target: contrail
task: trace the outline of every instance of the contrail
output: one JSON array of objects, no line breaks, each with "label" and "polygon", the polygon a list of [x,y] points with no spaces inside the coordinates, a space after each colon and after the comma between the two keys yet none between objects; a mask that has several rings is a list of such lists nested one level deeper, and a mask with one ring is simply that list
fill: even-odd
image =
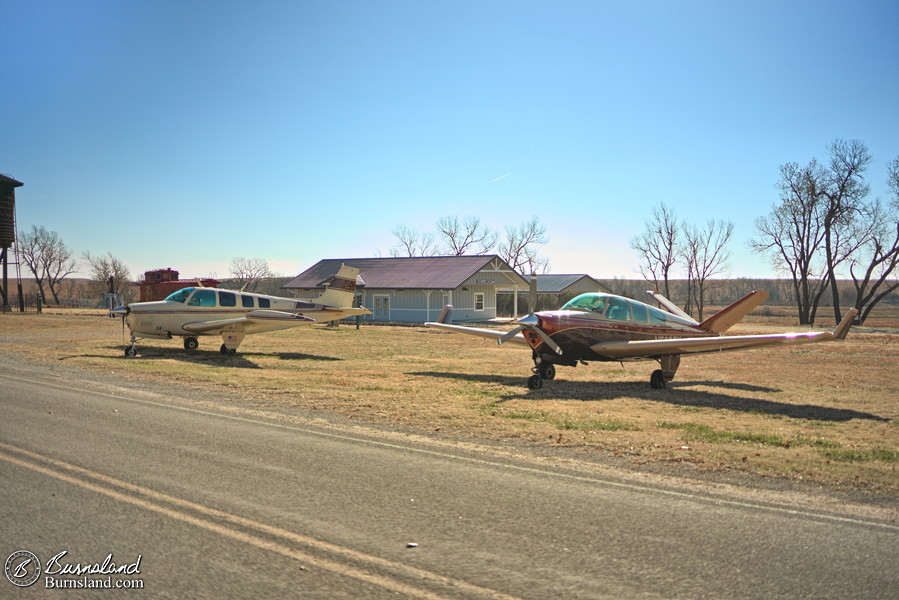
[{"label": "contrail", "polygon": [[493,183],[499,181],[508,177],[514,174],[514,172],[510,172],[508,173],[490,180],[488,182]]}]

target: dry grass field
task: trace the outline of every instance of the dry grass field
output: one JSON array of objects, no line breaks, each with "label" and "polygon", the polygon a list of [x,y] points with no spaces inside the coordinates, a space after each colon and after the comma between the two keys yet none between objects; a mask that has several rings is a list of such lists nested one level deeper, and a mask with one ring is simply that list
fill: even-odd
[{"label": "dry grass field", "polygon": [[[121,322],[97,314],[49,311],[42,315],[0,315],[0,351],[20,353],[31,360],[57,362],[116,375],[153,385],[171,381],[234,393],[247,408],[309,408],[332,412],[357,422],[452,437],[521,443],[543,453],[564,447],[568,456],[603,457],[642,467],[741,472],[771,477],[797,479],[893,496],[899,495],[899,376],[899,319],[888,317],[851,331],[846,342],[683,357],[676,380],[665,390],[651,390],[647,380],[656,363],[599,363],[558,370],[557,379],[532,392],[524,386],[532,364],[528,350],[518,347],[497,347],[492,341],[419,327],[373,326],[330,328],[318,325],[247,337],[236,356],[221,356],[218,337],[200,338],[200,350],[185,352],[179,339],[167,341],[142,340],[138,358],[124,358]],[[734,330],[734,334],[800,330],[774,314],[769,321],[756,316]]]}]

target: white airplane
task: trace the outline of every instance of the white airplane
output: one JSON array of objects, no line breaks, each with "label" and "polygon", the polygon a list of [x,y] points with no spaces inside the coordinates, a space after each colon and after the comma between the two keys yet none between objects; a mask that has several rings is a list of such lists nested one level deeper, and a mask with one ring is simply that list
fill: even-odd
[{"label": "white airplane", "polygon": [[137,354],[136,341],[141,338],[168,339],[178,336],[183,337],[185,349],[192,350],[198,347],[197,335],[221,335],[223,341],[220,351],[224,354],[233,354],[246,335],[284,329],[316,321],[327,322],[340,320],[352,316],[372,314],[365,307],[353,307],[357,277],[360,269],[342,265],[327,285],[325,290],[314,303],[275,296],[203,287],[187,287],[173,293],[161,301],[136,303],[112,309],[112,314],[123,317],[123,324],[127,324],[131,332],[131,342],[125,349],[125,355],[131,357]]}]

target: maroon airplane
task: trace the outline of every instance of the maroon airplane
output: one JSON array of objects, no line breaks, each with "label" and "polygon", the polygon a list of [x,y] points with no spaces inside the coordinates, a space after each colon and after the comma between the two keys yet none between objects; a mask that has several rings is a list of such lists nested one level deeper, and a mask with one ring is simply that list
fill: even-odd
[{"label": "maroon airplane", "polygon": [[509,341],[531,346],[535,366],[527,384],[530,389],[541,388],[544,379],[551,380],[555,377],[555,365],[573,366],[590,361],[624,361],[657,360],[661,368],[651,373],[650,384],[652,388],[661,389],[674,378],[682,354],[714,352],[845,339],[857,311],[852,308],[832,332],[811,332],[753,335],[721,335],[769,297],[766,291],[755,291],[701,322],[696,321],[658,293],[648,292],[667,311],[624,297],[601,293],[586,293],[573,298],[559,310],[538,312],[513,321],[518,326],[507,332],[447,324],[451,306],[445,309],[438,322],[428,322],[427,326],[478,336],[494,338],[499,345]]}]

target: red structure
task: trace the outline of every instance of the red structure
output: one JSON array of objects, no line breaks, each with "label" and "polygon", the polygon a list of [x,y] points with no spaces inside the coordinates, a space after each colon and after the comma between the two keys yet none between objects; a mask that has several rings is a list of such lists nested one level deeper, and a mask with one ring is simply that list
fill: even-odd
[{"label": "red structure", "polygon": [[169,268],[148,271],[144,273],[144,279],[139,283],[140,289],[140,302],[162,300],[172,293],[186,287],[216,287],[220,284],[219,280],[207,278],[203,279],[191,279],[183,280],[179,279],[179,272]]}]

